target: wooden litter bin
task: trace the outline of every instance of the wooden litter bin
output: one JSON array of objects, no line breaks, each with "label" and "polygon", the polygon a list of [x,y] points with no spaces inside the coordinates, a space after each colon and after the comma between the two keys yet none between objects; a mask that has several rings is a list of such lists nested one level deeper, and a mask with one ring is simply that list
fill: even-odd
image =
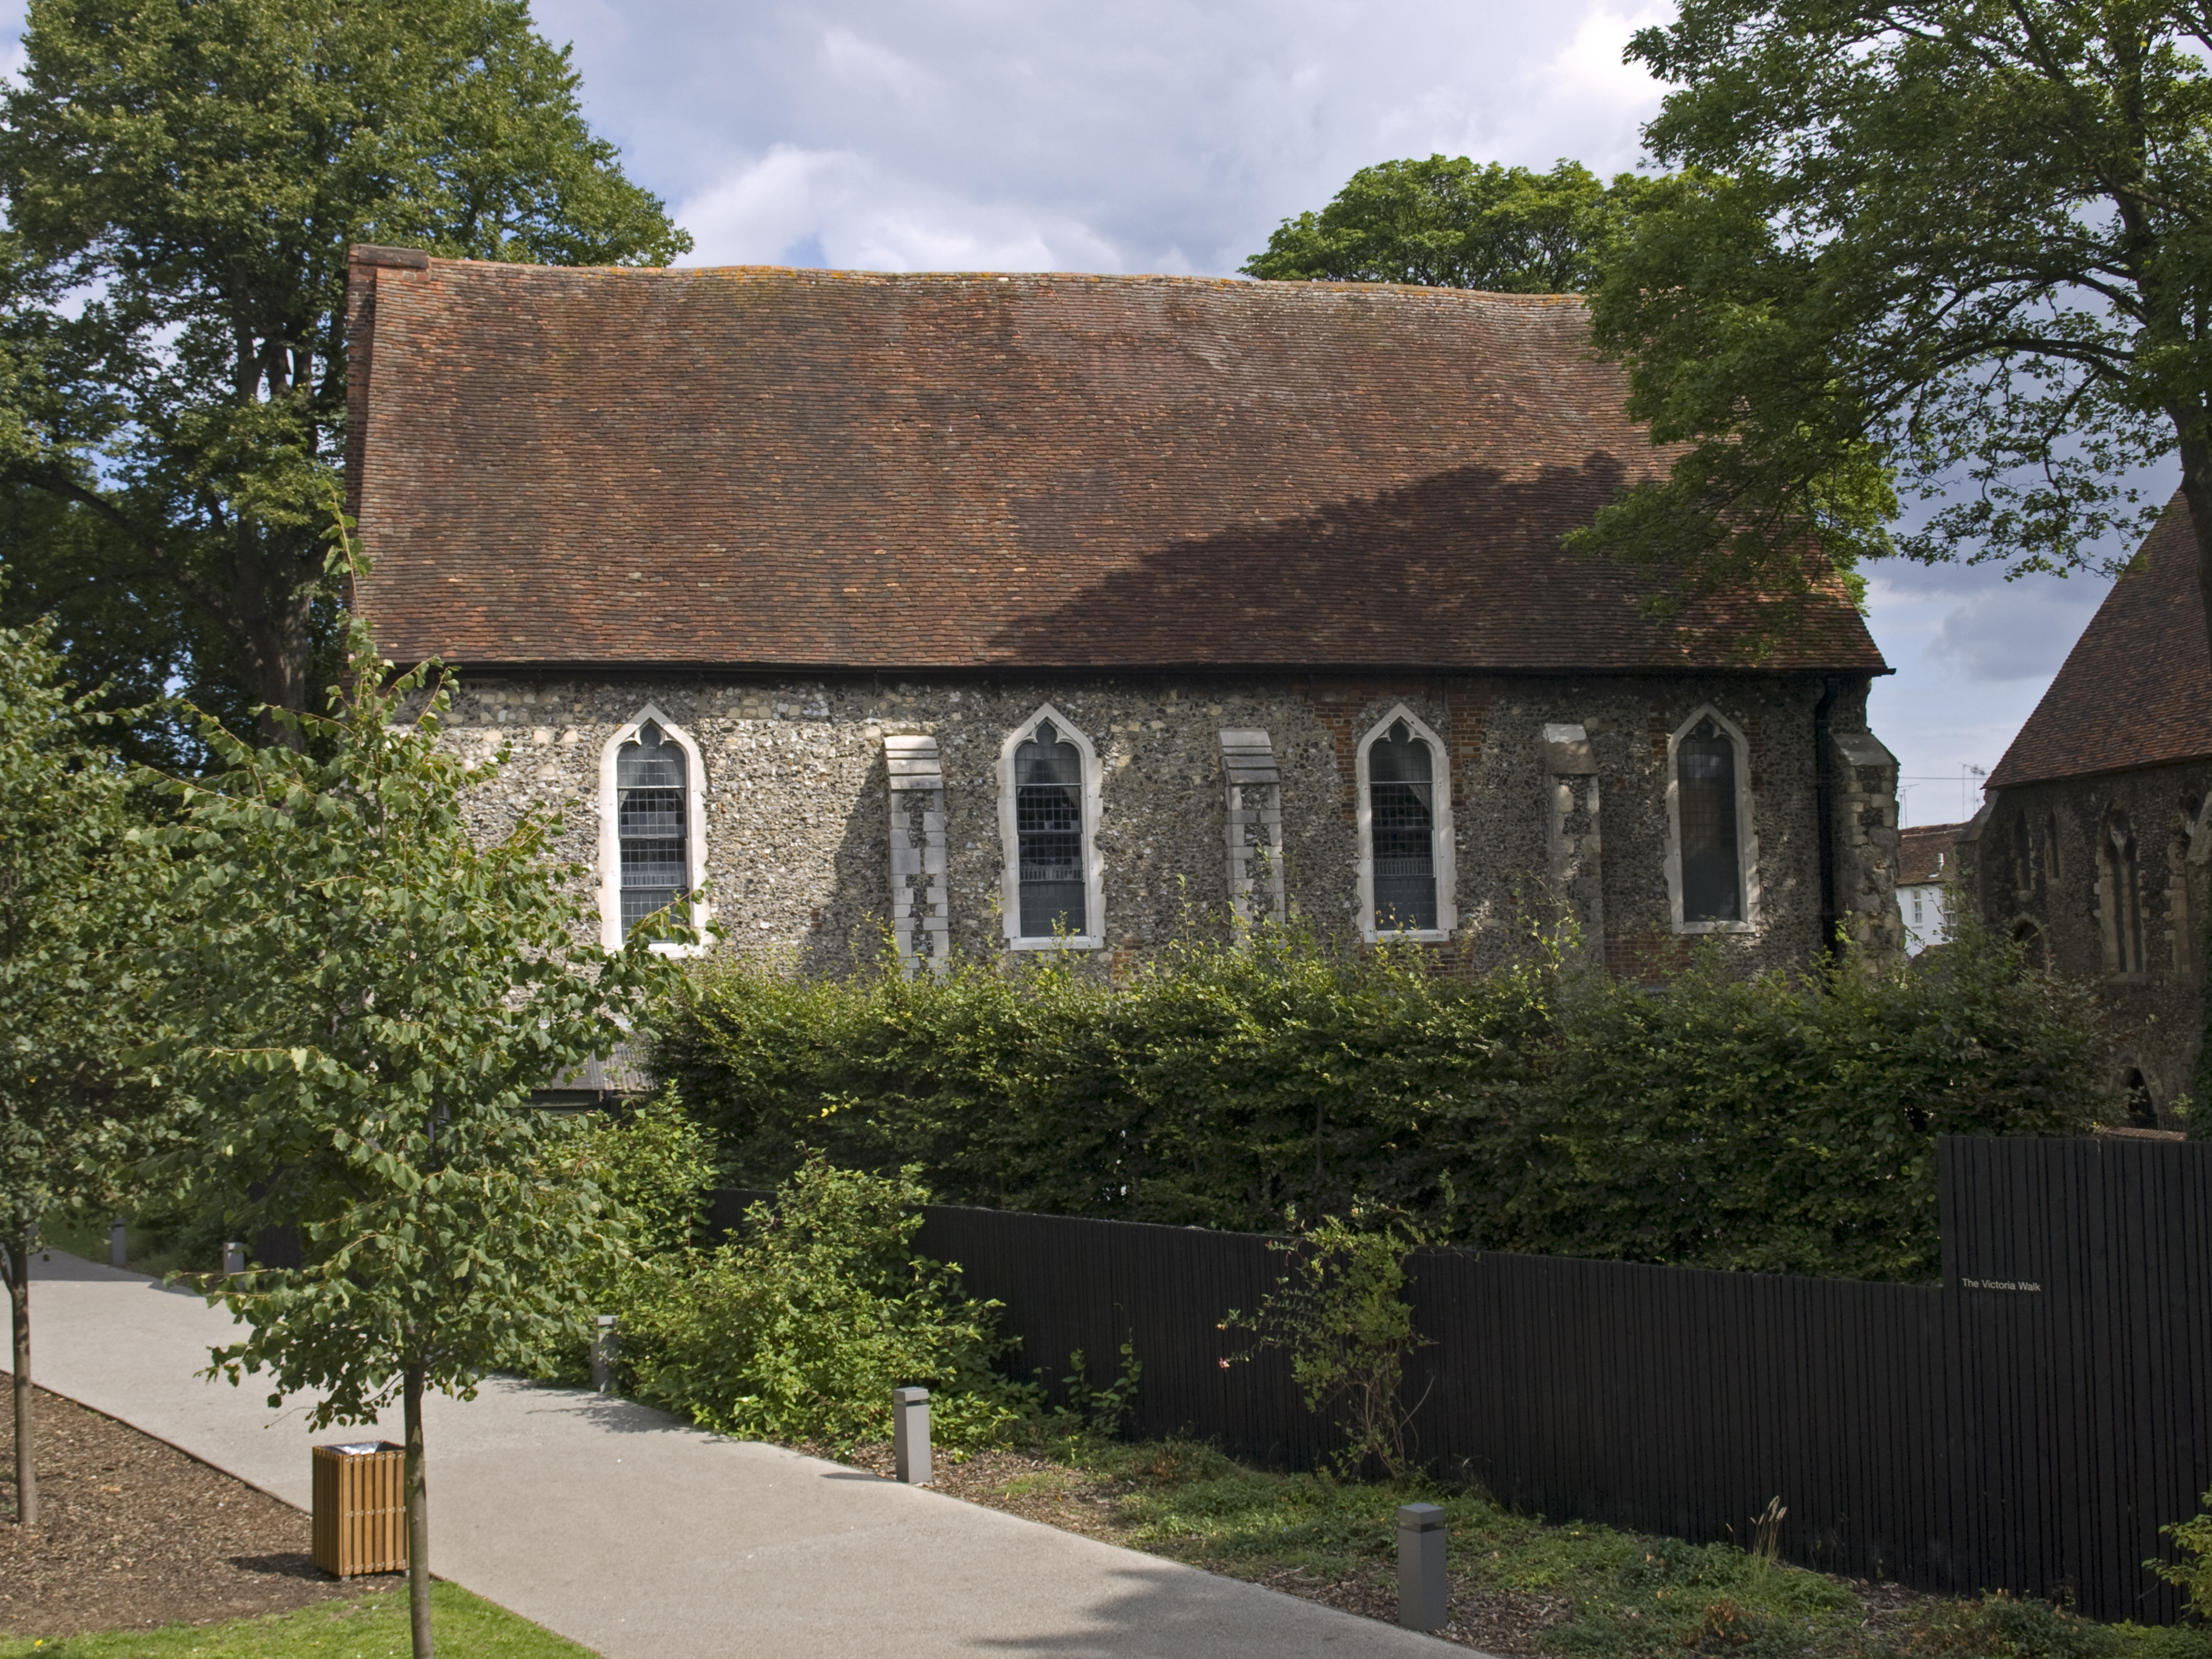
[{"label": "wooden litter bin", "polygon": [[378,1441],[313,1447],[313,1559],[316,1567],[339,1577],[403,1571],[409,1565],[404,1506],[404,1451],[400,1445]]}]

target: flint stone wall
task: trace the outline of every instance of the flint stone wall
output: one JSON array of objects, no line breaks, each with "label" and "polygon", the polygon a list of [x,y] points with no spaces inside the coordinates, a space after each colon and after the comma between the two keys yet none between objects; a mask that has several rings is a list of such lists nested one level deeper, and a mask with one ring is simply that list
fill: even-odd
[{"label": "flint stone wall", "polygon": [[[718,950],[786,956],[805,971],[834,973],[883,951],[892,905],[885,736],[927,733],[937,738],[945,781],[945,881],[953,951],[963,955],[1004,950],[997,775],[1002,740],[1047,701],[1084,730],[1102,757],[1106,960],[1118,969],[1178,936],[1224,935],[1231,927],[1222,729],[1265,729],[1280,770],[1285,893],[1291,916],[1328,935],[1351,936],[1358,924],[1354,770],[1357,744],[1400,702],[1443,738],[1452,786],[1459,926],[1443,960],[1471,971],[1504,962],[1525,948],[1528,921],[1558,917],[1550,889],[1556,787],[1546,767],[1546,725],[1580,725],[1595,757],[1603,828],[1595,880],[1604,960],[1616,973],[1665,973],[1687,953],[1668,908],[1666,769],[1668,736],[1706,703],[1740,726],[1748,739],[1763,908],[1755,931],[1717,936],[1721,949],[1744,971],[1802,963],[1821,946],[1821,901],[1813,712],[1821,684],[1806,677],[1706,675],[1674,678],[1346,678],[1257,681],[1130,676],[936,682],[850,678],[465,680],[444,741],[473,759],[510,748],[511,760],[467,808],[478,833],[496,834],[528,805],[562,808],[561,854],[591,870],[598,863],[599,756],[611,736],[651,704],[692,738],[704,755],[708,878]],[[1894,763],[1883,774],[1871,745],[1832,804],[1849,906],[1870,950],[1892,949],[1902,935],[1895,903]],[[1837,734],[1863,733],[1866,684],[1849,681],[1830,716]]]}]

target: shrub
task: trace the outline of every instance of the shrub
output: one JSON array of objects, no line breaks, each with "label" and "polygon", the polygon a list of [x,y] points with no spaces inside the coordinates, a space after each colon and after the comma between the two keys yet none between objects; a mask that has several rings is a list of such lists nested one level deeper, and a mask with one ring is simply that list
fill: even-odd
[{"label": "shrub", "polygon": [[1419,950],[1337,955],[1305,936],[1264,927],[1232,944],[1175,945],[1115,985],[1068,961],[966,963],[941,980],[866,971],[845,981],[801,980],[744,963],[718,966],[684,984],[665,1012],[654,1061],[717,1136],[723,1166],[740,1184],[770,1185],[796,1168],[805,1146],[881,1174],[915,1165],[945,1202],[1254,1231],[1279,1229],[1286,1212],[1346,1215],[1358,1195],[1447,1242],[1532,1252],[1890,1279],[1931,1279],[1939,1270],[1934,1170],[1937,1135],[2078,1133],[2102,1097],[2100,1029],[2088,994],[2027,963],[2011,943],[1969,932],[1929,967],[1835,965],[1801,975],[1733,979],[1711,949],[1672,983],[1656,988],[1575,974],[1541,956],[1472,981],[1438,975]]},{"label": "shrub", "polygon": [[910,1170],[889,1177],[837,1169],[817,1154],[805,1159],[769,1203],[749,1208],[739,1237],[714,1250],[650,1258],[625,1281],[624,1349],[641,1395],[712,1429],[744,1437],[818,1443],[837,1449],[890,1437],[890,1389],[915,1384],[931,1389],[933,1441],[953,1451],[995,1442],[1036,1409],[1036,1393],[994,1370],[1009,1346],[994,1331],[997,1304],[963,1296],[957,1267],[913,1256],[908,1250],[927,1194]]}]

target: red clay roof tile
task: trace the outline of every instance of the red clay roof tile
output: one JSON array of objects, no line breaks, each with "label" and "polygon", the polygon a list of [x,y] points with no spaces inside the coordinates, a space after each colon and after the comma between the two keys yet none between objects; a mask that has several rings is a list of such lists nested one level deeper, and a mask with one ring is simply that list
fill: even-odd
[{"label": "red clay roof tile", "polygon": [[2212,756],[2212,652],[2208,652],[2203,603],[2197,576],[2193,528],[2187,507],[2178,491],[2128,570],[2116,582],[2024,726],[1987,781],[1990,789]]},{"label": "red clay roof tile", "polygon": [[1838,595],[1816,601],[1769,657],[1749,656],[1755,603],[1703,604],[1671,624],[1640,614],[1641,581],[1617,564],[1563,552],[1559,538],[1657,462],[1643,431],[1624,417],[1620,371],[1591,359],[1579,301],[1385,286],[1056,275],[890,275],[774,270],[573,270],[441,260],[413,270],[362,253],[353,264],[350,478],[372,572],[356,595],[388,656],[483,665],[831,668],[1246,666],[1644,670],[1709,665],[1886,672],[1860,618]]}]

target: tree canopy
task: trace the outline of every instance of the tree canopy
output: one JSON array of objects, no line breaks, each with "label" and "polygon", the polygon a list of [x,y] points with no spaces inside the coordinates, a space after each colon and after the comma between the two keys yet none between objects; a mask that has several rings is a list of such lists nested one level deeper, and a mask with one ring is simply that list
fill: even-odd
[{"label": "tree canopy", "polygon": [[[1656,188],[1592,296],[1597,342],[1631,368],[1632,411],[1683,455],[1668,480],[1632,491],[1581,538],[1661,569],[1691,587],[1799,586],[1814,540],[1845,562],[1888,555],[1999,562],[2011,574],[2097,564],[2101,539],[2140,535],[2163,504],[2136,488],[2142,467],[2179,453],[2208,593],[2212,592],[2212,12],[2199,0],[1686,0],[1675,23],[1638,33],[1627,54],[1677,87],[1644,134],[1653,155],[1683,172]],[[1910,534],[1892,530],[1903,497],[1939,503]]]},{"label": "tree canopy", "polygon": [[1425,160],[1392,161],[1359,169],[1326,207],[1285,220],[1270,237],[1268,247],[1240,267],[1244,274],[1264,279],[1382,282],[1517,293],[1563,293],[1586,289],[1626,228],[1630,212],[1649,187],[1649,180],[1624,173],[1607,185],[1577,162],[1563,159],[1548,173],[1434,155]]},{"label": "tree canopy", "polygon": [[11,1299],[18,1521],[35,1526],[39,1510],[33,1448],[28,1261],[41,1217],[70,1202],[112,1202],[148,1100],[122,1057],[137,1033],[148,964],[137,945],[141,930],[156,930],[167,863],[139,829],[129,775],[104,741],[113,723],[59,684],[59,659],[40,631],[0,629],[0,1239]]},{"label": "tree canopy", "polygon": [[169,971],[163,1028],[140,1054],[172,1090],[178,1145],[165,1162],[184,1208],[227,1218],[247,1238],[271,1224],[299,1228],[305,1266],[258,1269],[216,1289],[249,1332],[213,1356],[218,1370],[270,1372],[276,1395],[317,1390],[313,1424],[371,1422],[397,1395],[404,1413],[411,1592],[418,1659],[427,1659],[429,1559],[422,1401],[429,1389],[469,1395],[493,1367],[526,1367],[550,1347],[582,1336],[589,1270],[620,1238],[608,1206],[527,1097],[623,1040],[669,968],[641,927],[622,952],[602,954],[584,910],[582,873],[547,856],[554,819],[528,813],[501,838],[477,840],[465,823],[462,796],[497,767],[464,763],[438,743],[448,697],[420,668],[392,682],[357,622],[332,716],[297,716],[312,741],[258,747],[212,724],[207,734],[221,771],[180,785],[176,926],[156,957]]},{"label": "tree canopy", "polygon": [[586,125],[568,56],[536,33],[522,0],[32,0],[20,76],[0,101],[0,483],[46,500],[0,508],[0,558],[33,572],[7,601],[11,612],[63,593],[75,601],[64,645],[125,681],[174,676],[203,707],[304,708],[337,649],[336,585],[325,577],[319,527],[343,449],[346,249],[354,241],[410,246],[445,255],[563,264],[665,263],[690,245]]}]

